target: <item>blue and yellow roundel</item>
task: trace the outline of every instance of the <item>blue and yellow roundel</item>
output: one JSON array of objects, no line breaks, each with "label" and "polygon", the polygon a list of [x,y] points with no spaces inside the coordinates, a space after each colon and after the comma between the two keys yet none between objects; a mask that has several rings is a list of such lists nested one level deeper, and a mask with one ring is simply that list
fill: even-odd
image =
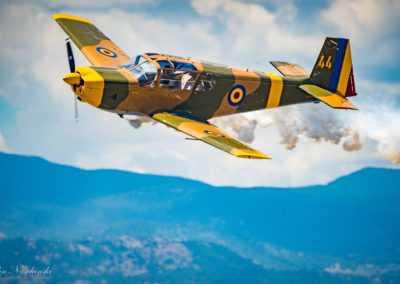
[{"label": "blue and yellow roundel", "polygon": [[241,85],[235,85],[230,91],[228,95],[228,101],[231,106],[236,106],[240,105],[243,101],[246,95],[246,91],[244,87]]},{"label": "blue and yellow roundel", "polygon": [[118,55],[109,49],[102,47],[97,47],[96,50],[103,55],[114,58],[118,57],[116,56]]},{"label": "blue and yellow roundel", "polygon": [[225,138],[225,136],[219,133],[212,131],[208,130],[204,130],[204,134],[205,133],[209,135],[215,136],[223,138]]}]

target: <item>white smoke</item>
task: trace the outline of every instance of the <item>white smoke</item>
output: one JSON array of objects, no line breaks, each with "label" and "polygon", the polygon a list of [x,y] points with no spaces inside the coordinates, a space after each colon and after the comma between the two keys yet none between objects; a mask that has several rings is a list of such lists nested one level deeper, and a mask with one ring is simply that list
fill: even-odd
[{"label": "white smoke", "polygon": [[381,106],[379,108],[373,106],[369,109],[365,109],[361,111],[348,111],[331,109],[320,104],[318,105],[304,105],[292,107],[287,107],[268,112],[257,112],[256,115],[252,114],[236,115],[233,117],[226,117],[216,118],[211,121],[222,127],[229,128],[235,132],[239,139],[245,142],[250,143],[254,140],[256,128],[264,128],[272,125],[276,126],[282,138],[281,142],[287,150],[291,150],[295,148],[300,139],[307,139],[316,143],[324,141],[339,145],[346,151],[359,151],[367,140],[375,141],[377,145],[377,152],[383,157],[394,163],[400,163],[400,116],[396,110],[392,110]]},{"label": "white smoke", "polygon": [[[335,110],[327,107],[321,103],[317,105],[312,104],[281,108],[270,111],[260,112],[253,112],[211,119],[210,122],[216,124],[223,129],[231,129],[241,141],[248,143],[254,142],[255,136],[255,132],[257,128],[265,128],[275,124],[282,138],[281,143],[286,149],[291,150],[295,148],[298,142],[302,139],[307,139],[316,143],[324,141],[339,145],[346,151],[360,151],[366,141],[374,141],[377,145],[376,151],[383,157],[395,164],[400,163],[400,116],[397,110],[380,105],[375,106],[371,104],[361,108],[361,111],[355,111]],[[149,123],[156,124],[157,122],[149,117],[138,116],[134,119],[129,119],[125,118],[131,126],[137,129],[141,127],[143,123]]]},{"label": "white smoke", "polygon": [[210,120],[214,123],[216,121],[221,128],[225,128],[229,127],[230,128],[236,133],[238,138],[243,141],[248,143],[252,142],[255,138],[255,130],[257,126],[258,122],[256,119],[251,119],[247,118],[244,116],[240,116],[238,120],[238,117],[226,117],[219,119],[221,118]]},{"label": "white smoke", "polygon": [[237,134],[237,138],[242,141],[247,143],[251,143],[255,138],[255,130],[258,126],[258,128],[266,128],[274,123],[274,118],[269,115],[259,115],[254,117],[250,114],[246,115],[238,115],[230,116],[215,118],[211,119],[210,122],[216,124],[222,128],[229,128],[233,130]]},{"label": "white smoke", "polygon": [[157,122],[151,118],[146,116],[138,116],[134,119],[130,119],[126,118],[125,119],[133,128],[137,129],[141,127],[143,123],[152,123],[152,125],[155,125]]},{"label": "white smoke", "polygon": [[[303,137],[311,140],[317,143],[324,141],[330,142],[337,145],[344,141],[346,142],[342,144],[343,148],[348,151],[352,151],[361,149],[360,142],[360,135],[357,130],[350,127],[346,122],[343,117],[334,114],[332,110],[320,106],[310,105],[306,105],[299,108],[285,108],[280,111],[274,112],[273,116],[276,125],[282,138],[281,142],[286,148],[290,150],[296,147],[297,142]],[[345,112],[338,111],[343,114]]]},{"label": "white smoke", "polygon": [[373,113],[368,113],[364,115],[360,115],[358,118],[357,123],[362,126],[365,133],[368,139],[375,141],[379,144],[377,148],[379,154],[385,158],[396,164],[400,163],[400,115],[398,111],[394,111],[387,108],[380,108],[377,112]]},{"label": "white smoke", "polygon": [[364,139],[362,139],[360,132],[357,130],[354,131],[350,130],[349,131],[348,135],[343,137],[343,141],[342,145],[343,149],[350,152],[352,151],[356,151],[361,150],[363,145]]}]

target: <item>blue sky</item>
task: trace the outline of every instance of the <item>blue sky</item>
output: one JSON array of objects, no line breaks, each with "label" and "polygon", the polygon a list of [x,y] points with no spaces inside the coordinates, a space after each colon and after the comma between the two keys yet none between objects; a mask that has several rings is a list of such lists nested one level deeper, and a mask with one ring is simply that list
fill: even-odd
[{"label": "blue sky", "polygon": [[[400,155],[400,52],[400,31],[398,27],[399,1],[346,0],[320,1],[270,1],[211,0],[173,1],[117,0],[59,1],[43,0],[39,1],[2,1],[0,11],[0,37],[2,41],[0,48],[0,149],[7,152],[40,156],[51,161],[86,168],[116,168],[132,171],[181,176],[220,185],[265,186],[292,186],[325,183],[337,177],[367,166],[382,167],[399,167]],[[87,18],[131,56],[148,51],[156,51],[185,56],[268,72],[277,73],[269,64],[269,60],[282,60],[297,63],[311,70],[326,36],[347,37],[351,42],[356,84],[358,95],[351,101],[362,110],[358,112],[333,110],[322,104],[293,106],[219,119],[214,122],[233,134],[241,136],[254,130],[255,137],[251,145],[274,158],[270,161],[250,161],[236,158],[202,143],[184,140],[185,135],[158,124],[145,123],[138,129],[134,129],[125,121],[116,116],[79,103],[80,123],[73,123],[73,94],[62,80],[68,69],[64,40],[66,36],[50,15],[54,13],[68,13]],[[78,66],[90,65],[75,47],[74,52]]]}]

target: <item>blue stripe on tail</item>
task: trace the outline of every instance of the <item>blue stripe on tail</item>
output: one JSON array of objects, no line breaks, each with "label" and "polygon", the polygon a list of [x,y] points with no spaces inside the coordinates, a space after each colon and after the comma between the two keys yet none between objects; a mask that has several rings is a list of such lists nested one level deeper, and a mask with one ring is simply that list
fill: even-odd
[{"label": "blue stripe on tail", "polygon": [[338,41],[338,50],[337,50],[333,66],[333,69],[330,81],[329,87],[330,91],[335,92],[337,89],[338,84],[345,54],[348,42],[348,39],[344,39],[340,38]]}]

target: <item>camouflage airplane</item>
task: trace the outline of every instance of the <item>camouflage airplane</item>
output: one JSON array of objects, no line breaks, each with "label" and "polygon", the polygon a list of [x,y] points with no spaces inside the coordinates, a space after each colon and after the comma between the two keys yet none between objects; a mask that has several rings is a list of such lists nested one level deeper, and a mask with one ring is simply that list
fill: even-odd
[{"label": "camouflage airplane", "polygon": [[69,40],[67,38],[67,49],[71,73],[62,79],[70,85],[75,94],[76,98],[93,106],[120,115],[131,114],[151,117],[155,120],[241,158],[269,159],[269,157],[251,148],[208,122],[210,118],[232,114],[308,102],[323,102],[332,108],[345,109],[358,109],[345,98],[356,95],[349,39],[327,37],[311,74],[300,66],[286,62],[276,61],[270,62],[283,76],[196,60],[189,57],[180,57],[157,53],[145,53],[132,59],[92,24],[89,20],[74,16],[62,14],[53,14],[54,18],[93,66],[76,68]]}]

